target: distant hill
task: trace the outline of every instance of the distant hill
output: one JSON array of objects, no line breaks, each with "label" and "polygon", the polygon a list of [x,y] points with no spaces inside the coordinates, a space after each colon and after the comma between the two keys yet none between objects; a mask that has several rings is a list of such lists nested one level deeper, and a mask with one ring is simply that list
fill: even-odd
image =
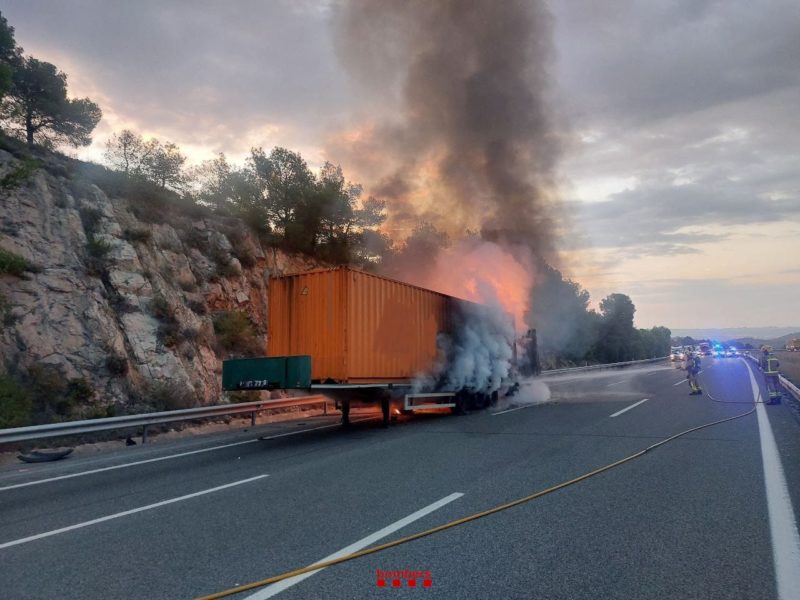
[{"label": "distant hill", "polygon": [[748,337],[731,340],[724,340],[730,344],[743,346],[748,343],[757,348],[764,344],[771,346],[775,349],[785,348],[786,343],[790,340],[800,338],[800,331],[796,331],[773,339],[764,339]]},{"label": "distant hill", "polygon": [[[789,327],[757,327],[690,329],[671,329],[672,337],[683,337],[687,336],[697,339],[728,340],[754,340],[762,343],[766,340],[770,342],[784,338],[792,339],[800,336],[800,325]],[[784,339],[781,345],[786,343]]]}]

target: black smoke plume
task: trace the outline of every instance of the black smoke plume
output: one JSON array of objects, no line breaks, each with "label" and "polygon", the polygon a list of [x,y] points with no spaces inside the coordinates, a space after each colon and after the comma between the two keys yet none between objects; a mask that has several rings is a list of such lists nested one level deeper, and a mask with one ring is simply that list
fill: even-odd
[{"label": "black smoke plume", "polygon": [[336,152],[348,155],[364,179],[374,175],[370,191],[389,200],[389,231],[409,232],[420,221],[428,222],[458,238],[467,230],[479,231],[485,240],[527,248],[540,257],[551,254],[555,229],[551,215],[555,184],[555,167],[561,151],[550,104],[548,67],[552,60],[552,19],[543,2],[532,0],[400,0],[396,1],[344,0],[335,15],[337,49],[343,63],[382,117],[359,135],[337,144]]}]

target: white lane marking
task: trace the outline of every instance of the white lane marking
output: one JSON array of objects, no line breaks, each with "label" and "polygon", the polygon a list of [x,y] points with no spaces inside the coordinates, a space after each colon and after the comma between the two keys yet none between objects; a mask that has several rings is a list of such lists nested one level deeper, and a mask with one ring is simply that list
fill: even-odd
[{"label": "white lane marking", "polygon": [[[449,495],[364,538],[322,559],[314,564],[318,564],[350,554],[373,544],[400,529],[463,496],[463,493],[454,493]],[[323,570],[324,568],[296,576],[271,585],[256,593],[246,597],[244,600],[264,600],[272,597],[294,585]]]},{"label": "white lane marking", "polygon": [[148,510],[171,504],[236,486],[248,483],[268,477],[268,473],[257,476],[174,498],[98,518],[42,533],[11,541],[0,544],[0,549],[3,549],[74,530]]},{"label": "white lane marking", "polygon": [[616,417],[640,405],[649,400],[649,399],[646,398],[633,404],[609,416],[612,418]]},{"label": "white lane marking", "polygon": [[625,380],[623,380],[621,381],[615,382],[607,385],[607,387],[610,387],[615,386],[621,384],[625,382]]},{"label": "white lane marking", "polygon": [[[763,403],[757,403],[756,408],[758,423],[768,511],[772,544],[775,575],[779,600],[790,600],[800,598],[800,541],[791,500],[777,447],[768,417]],[[760,395],[759,388],[749,364],[745,363],[749,372],[754,402],[758,402]]]},{"label": "white lane marking", "polygon": [[673,386],[676,386],[688,381],[688,379],[683,379],[673,384]]},{"label": "white lane marking", "polygon": [[[88,475],[145,464],[158,462],[187,456],[209,452],[231,447],[290,436],[313,431],[341,426],[338,422],[334,424],[327,425],[263,437],[241,441],[164,456],[105,467],[44,479],[0,487],[0,491],[4,491]],[[371,419],[352,420],[353,423]]]},{"label": "white lane marking", "polygon": [[534,406],[532,403],[531,405],[527,405],[519,406],[501,411],[495,412],[496,413],[491,413],[493,417],[494,416],[504,414],[515,411],[531,407],[529,406]]}]

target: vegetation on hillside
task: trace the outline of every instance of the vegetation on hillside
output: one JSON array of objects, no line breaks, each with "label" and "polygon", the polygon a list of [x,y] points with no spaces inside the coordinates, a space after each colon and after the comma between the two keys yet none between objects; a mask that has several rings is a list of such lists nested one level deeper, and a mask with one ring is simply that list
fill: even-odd
[{"label": "vegetation on hillside", "polygon": [[617,293],[609,295],[600,302],[598,311],[589,308],[590,297],[588,292],[575,282],[564,278],[559,270],[542,263],[538,270],[539,275],[531,297],[531,310],[528,316],[528,323],[536,329],[540,353],[544,368],[553,368],[573,364],[611,363],[665,356],[669,354],[671,332],[666,327],[654,327],[650,329],[639,329],[634,326],[635,305],[627,295]]},{"label": "vegetation on hillside", "polygon": [[9,26],[6,19],[0,14],[0,114],[3,128],[7,133],[25,140],[29,146],[37,145],[51,147],[60,145],[85,146],[91,143],[91,134],[103,115],[99,106],[87,98],[77,99],[67,97],[67,75],[52,64],[23,54],[23,49],[16,45],[13,27]]}]

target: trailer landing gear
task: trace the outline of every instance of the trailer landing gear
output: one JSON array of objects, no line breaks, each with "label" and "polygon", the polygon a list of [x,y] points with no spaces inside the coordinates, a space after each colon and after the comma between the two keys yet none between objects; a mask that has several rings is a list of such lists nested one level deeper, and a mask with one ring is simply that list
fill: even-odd
[{"label": "trailer landing gear", "polygon": [[349,416],[350,410],[350,401],[344,398],[341,402],[342,422],[342,426],[345,428],[349,428],[351,424]]}]

